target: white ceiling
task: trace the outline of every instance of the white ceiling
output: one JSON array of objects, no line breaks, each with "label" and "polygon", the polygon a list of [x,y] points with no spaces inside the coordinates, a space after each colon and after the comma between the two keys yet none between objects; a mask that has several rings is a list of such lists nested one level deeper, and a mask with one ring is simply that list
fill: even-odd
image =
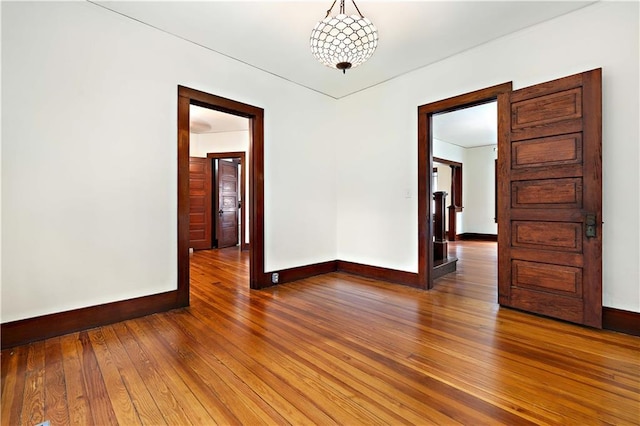
[{"label": "white ceiling", "polygon": [[434,115],[432,119],[433,137],[442,141],[456,145],[464,148],[468,148],[491,145],[497,145],[497,102],[494,101],[489,103],[442,114]]},{"label": "white ceiling", "polygon": [[[357,0],[360,11],[375,24],[379,33],[379,44],[377,50],[369,61],[343,75],[340,71],[323,66],[310,54],[309,35],[316,22],[323,18],[333,0],[315,1],[101,1],[87,0],[95,4],[209,49],[297,84],[336,98],[340,98],[433,63],[505,35],[583,7],[594,2],[584,1],[391,1]],[[351,0],[346,0],[347,13],[355,12]]]},{"label": "white ceiling", "polygon": [[242,117],[194,105],[190,105],[190,129],[192,133],[200,134],[203,133],[215,133],[239,131],[246,131],[249,127],[249,119]]}]

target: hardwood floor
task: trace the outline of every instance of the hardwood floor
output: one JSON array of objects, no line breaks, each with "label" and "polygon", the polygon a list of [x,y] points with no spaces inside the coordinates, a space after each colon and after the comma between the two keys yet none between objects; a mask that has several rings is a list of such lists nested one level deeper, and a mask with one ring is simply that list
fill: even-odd
[{"label": "hardwood floor", "polygon": [[448,274],[434,282],[434,289],[440,292],[497,304],[497,242],[466,241],[448,242],[449,247],[448,251],[449,257],[458,257],[457,273]]},{"label": "hardwood floor", "polygon": [[248,255],[233,249],[195,253],[191,261],[192,307],[85,331],[2,351],[2,425],[34,425],[47,419],[53,425],[74,424],[168,425],[250,424],[421,424],[640,424],[640,338],[577,326],[497,307],[496,300],[496,244],[487,242],[463,242],[450,244],[460,259],[460,270],[437,281],[430,292],[334,272],[261,291],[248,290]]}]

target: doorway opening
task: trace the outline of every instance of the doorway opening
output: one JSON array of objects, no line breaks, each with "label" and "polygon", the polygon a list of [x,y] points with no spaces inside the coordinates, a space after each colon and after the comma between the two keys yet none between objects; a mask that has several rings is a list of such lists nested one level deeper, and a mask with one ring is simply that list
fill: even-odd
[{"label": "doorway opening", "polygon": [[[213,248],[223,248],[235,246],[244,251],[249,250],[249,217],[248,212],[249,202],[246,197],[246,181],[248,177],[246,170],[246,157],[245,152],[226,152],[222,153],[207,153],[207,157],[212,163],[212,179],[214,187],[213,193],[213,220],[212,224],[215,231],[213,238]],[[228,231],[224,228],[235,228],[235,232],[232,230]],[[227,179],[229,170],[233,171]],[[236,218],[232,217],[235,212]]]},{"label": "doorway opening", "polygon": [[448,193],[447,202],[447,213],[445,221],[446,232],[448,241],[455,241],[459,238],[458,233],[459,228],[458,224],[460,220],[457,214],[463,212],[463,164],[464,163],[434,156],[433,170],[434,176],[438,176],[437,180],[434,179],[433,187],[435,191],[445,191]]},{"label": "doorway opening", "polygon": [[[432,218],[434,213],[431,201],[432,195],[436,190],[432,176],[434,165],[434,147],[435,143],[438,117],[444,118],[445,114],[495,102],[499,111],[506,99],[498,96],[512,91],[512,82],[495,86],[418,107],[418,180],[418,209],[419,221],[418,228],[419,280],[421,287],[429,289],[433,288],[434,274],[434,224]],[[437,159],[446,159],[455,166],[460,163],[459,189],[454,188],[456,198],[452,207],[454,212],[449,214],[462,215],[462,191],[461,160],[444,158],[448,156],[446,147],[436,147]],[[500,146],[506,142],[497,122],[498,129],[496,145]],[[455,185],[455,168],[452,172],[453,185]],[[457,216],[453,222],[459,222]],[[450,136],[439,136],[444,139]],[[464,228],[464,217],[461,222]]]},{"label": "doorway opening", "polygon": [[178,171],[178,231],[177,252],[178,274],[178,297],[180,306],[188,306],[190,292],[189,271],[190,223],[190,149],[191,145],[190,118],[192,105],[248,119],[248,147],[246,152],[248,159],[244,168],[248,175],[248,222],[251,239],[250,252],[250,269],[249,287],[255,290],[271,284],[264,272],[264,112],[261,108],[178,85],[178,135],[177,139],[178,151],[177,155]]},{"label": "doorway opening", "polygon": [[249,185],[246,161],[250,138],[250,122],[248,118],[192,104],[189,108],[190,139],[189,160],[190,168],[189,175],[190,219],[189,228],[190,250],[202,250],[232,247],[237,247],[242,250],[249,250],[249,200],[245,197],[246,189]]}]

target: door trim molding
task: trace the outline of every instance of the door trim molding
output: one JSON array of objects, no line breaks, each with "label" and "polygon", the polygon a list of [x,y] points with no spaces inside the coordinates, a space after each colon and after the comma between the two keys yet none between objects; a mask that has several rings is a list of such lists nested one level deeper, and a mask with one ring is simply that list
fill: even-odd
[{"label": "door trim molding", "polygon": [[181,302],[187,307],[189,303],[189,255],[188,251],[189,239],[188,226],[189,228],[188,165],[190,136],[189,131],[189,106],[193,104],[250,119],[249,146],[247,154],[249,158],[249,220],[251,244],[250,255],[250,288],[259,289],[272,285],[268,274],[264,274],[264,109],[183,86],[178,86],[178,239],[177,245],[178,281],[178,290]]},{"label": "door trim molding", "polygon": [[246,225],[244,219],[246,219],[246,207],[247,201],[245,197],[246,176],[245,172],[246,168],[246,157],[245,152],[239,151],[235,152],[207,153],[207,158],[211,159],[232,158],[240,158],[241,172],[240,195],[242,204],[242,217],[241,237],[240,246],[242,251],[249,250],[249,243],[246,242]]},{"label": "door trim molding", "polygon": [[[505,83],[430,103],[418,107],[418,283],[417,287],[428,289],[433,288],[433,249],[431,241],[433,240],[433,228],[431,218],[432,214],[430,201],[431,197],[426,195],[433,192],[431,180],[429,171],[433,169],[433,154],[431,124],[432,116],[441,113],[454,111],[498,100],[498,116],[504,108],[500,109],[500,104],[506,101],[498,96],[512,91],[512,82]],[[498,147],[505,143],[504,136],[498,130]]]}]

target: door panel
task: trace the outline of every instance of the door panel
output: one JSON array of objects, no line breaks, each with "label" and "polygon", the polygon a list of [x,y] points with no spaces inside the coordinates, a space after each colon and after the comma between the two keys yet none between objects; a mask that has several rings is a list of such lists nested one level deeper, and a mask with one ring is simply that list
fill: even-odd
[{"label": "door panel", "polygon": [[561,296],[543,291],[526,289],[517,287],[513,287],[511,298],[518,302],[516,308],[522,310],[564,320],[576,323],[583,323],[584,319],[584,314],[581,301],[575,298]]},{"label": "door panel", "polygon": [[[499,205],[499,304],[506,306],[600,328],[602,311],[601,268],[602,213],[601,166],[601,71],[599,69],[511,92],[509,111],[501,111],[511,117],[508,121],[501,119],[501,129],[509,145],[500,148],[499,157],[500,182]],[[592,222],[596,228],[594,236],[586,236],[587,222]]]},{"label": "door panel", "polygon": [[237,163],[222,160],[218,160],[218,171],[217,175],[218,185],[218,211],[217,230],[218,248],[228,247],[237,245],[239,241],[238,234],[239,229],[238,226],[238,167]]},{"label": "door panel", "polygon": [[517,169],[558,165],[563,164],[582,164],[582,141],[581,134],[574,134],[543,138],[533,140],[513,142],[512,147],[512,168]]},{"label": "door panel", "polygon": [[211,160],[207,158],[190,157],[189,170],[189,199],[190,203],[189,212],[189,229],[190,247],[197,249],[210,249],[212,246],[211,231],[211,207],[212,203],[211,190]]},{"label": "door panel", "polygon": [[513,130],[551,124],[569,119],[579,119],[582,115],[582,103],[581,88],[574,88],[576,89],[563,90],[544,96],[537,96],[523,100],[519,102],[512,102],[512,128]]},{"label": "door panel", "polygon": [[557,265],[551,265],[543,263],[513,260],[513,278],[512,282],[520,288],[527,288],[547,291],[579,298],[582,292],[582,273],[581,268]]},{"label": "door panel", "polygon": [[543,221],[537,222],[512,221],[512,246],[548,250],[555,250],[577,252],[582,253],[582,223],[560,222],[547,222]]},{"label": "door panel", "polygon": [[552,178],[550,179],[541,179],[512,182],[512,208],[553,208],[557,209],[578,208],[582,207],[582,178],[557,179]]}]

